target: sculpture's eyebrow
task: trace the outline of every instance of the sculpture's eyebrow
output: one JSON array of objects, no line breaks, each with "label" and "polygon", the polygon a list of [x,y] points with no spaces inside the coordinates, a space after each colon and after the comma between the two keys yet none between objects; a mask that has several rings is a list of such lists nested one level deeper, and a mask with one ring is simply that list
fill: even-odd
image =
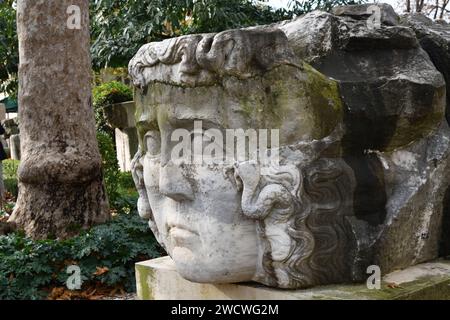
[{"label": "sculpture's eyebrow", "polygon": [[138,132],[143,133],[144,133],[151,130],[158,130],[159,132],[159,128],[156,119],[151,119],[153,120],[144,119],[146,120],[141,120],[137,121],[136,126]]},{"label": "sculpture's eyebrow", "polygon": [[200,121],[202,124],[203,129],[214,129],[212,128],[223,130],[221,129],[225,129],[224,126],[217,121],[211,119],[206,117],[189,117],[183,118],[173,117],[169,117],[168,120],[172,127],[193,128],[196,121]]},{"label": "sculpture's eyebrow", "polygon": [[179,112],[173,111],[168,113],[168,117],[167,119],[170,124],[174,127],[188,127],[193,126],[195,121],[201,121],[203,125],[203,128],[207,129],[214,128],[220,129],[224,129],[223,120],[218,113],[213,115],[204,113],[200,111],[192,110],[192,112]]},{"label": "sculpture's eyebrow", "polygon": [[145,152],[147,151],[147,148],[144,137],[150,131],[159,131],[159,128],[156,119],[150,119],[152,120],[146,119],[142,119],[136,122],[136,126],[140,148]]}]

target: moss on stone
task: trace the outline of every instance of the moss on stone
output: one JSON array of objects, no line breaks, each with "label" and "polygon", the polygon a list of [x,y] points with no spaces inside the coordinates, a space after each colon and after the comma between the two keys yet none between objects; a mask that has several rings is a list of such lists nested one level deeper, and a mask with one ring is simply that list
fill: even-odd
[{"label": "moss on stone", "polygon": [[152,289],[149,285],[149,278],[151,282],[152,281],[156,281],[155,280],[153,276],[153,269],[144,265],[136,264],[135,266],[137,286],[137,294],[139,299],[144,300],[153,300],[154,298],[153,294]]},{"label": "moss on stone", "polygon": [[385,146],[384,151],[393,151],[396,149],[410,144],[428,136],[436,131],[443,120],[445,116],[445,108],[439,108],[440,103],[443,106],[445,91],[445,87],[443,87],[438,90],[435,96],[428,112],[422,116],[414,119],[402,118],[399,119],[396,124],[396,129],[388,144]]},{"label": "moss on stone", "polygon": [[137,92],[136,103],[136,115],[141,149],[145,150],[143,139],[145,132],[151,129],[145,122],[157,121],[160,127],[168,118],[161,114],[168,106],[183,105],[193,109],[202,108],[216,108],[223,128],[232,128],[236,125],[228,123],[231,119],[244,128],[261,129],[280,129],[282,144],[289,144],[304,140],[321,139],[329,135],[342,120],[342,103],[337,82],[323,75],[305,63],[303,68],[287,65],[282,65],[259,76],[244,80],[228,77],[224,78],[221,86],[185,88],[159,83],[152,83],[147,89]]},{"label": "moss on stone", "polygon": [[[450,299],[450,274],[446,274],[443,270],[448,270],[449,262],[445,260],[438,261],[413,267],[400,271],[400,274],[391,274],[388,278],[395,282],[397,278],[400,284],[382,282],[380,290],[374,289],[368,289],[366,283],[340,284],[315,287],[309,289],[289,290],[270,288],[255,283],[227,284],[220,285],[220,291],[227,292],[230,299],[254,298],[258,299],[270,297],[270,299],[319,300],[421,300],[434,299],[443,300]],[[214,299],[223,296],[217,295],[217,284],[195,284],[181,278],[176,271],[172,261],[168,256],[149,261],[136,264],[136,274],[138,285],[138,297],[144,299],[153,299],[158,294],[168,298],[173,294],[168,291],[168,287],[179,290],[186,299],[199,296]],[[173,296],[179,298],[179,292],[174,292]]]},{"label": "moss on stone", "polygon": [[319,120],[322,125],[322,135],[325,136],[329,135],[340,121],[342,121],[343,115],[343,105],[339,90],[338,83],[322,74],[306,63],[303,63],[303,67],[307,75],[307,86],[304,94],[310,98],[312,105],[315,119]]}]

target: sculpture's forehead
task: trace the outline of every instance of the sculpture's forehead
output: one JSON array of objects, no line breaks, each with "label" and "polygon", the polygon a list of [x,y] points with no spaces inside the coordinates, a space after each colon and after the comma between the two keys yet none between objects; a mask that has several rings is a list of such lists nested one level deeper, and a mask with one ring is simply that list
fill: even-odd
[{"label": "sculpture's forehead", "polygon": [[320,139],[330,134],[341,120],[342,109],[336,83],[325,78],[308,67],[303,70],[290,66],[282,66],[266,73],[263,77],[241,80],[231,77],[225,79],[222,86],[202,86],[191,88],[158,83],[149,84],[146,90],[136,89],[136,97],[137,121],[140,126],[141,134],[145,129],[161,130],[168,123],[172,128],[181,127],[191,124],[196,120],[203,120],[207,126],[226,129],[280,129],[281,144],[289,144],[314,139]]},{"label": "sculpture's forehead", "polygon": [[193,106],[181,103],[176,104],[163,104],[151,106],[155,110],[146,112],[141,116],[140,121],[151,122],[161,128],[164,124],[169,124],[173,127],[198,120],[201,120],[213,125],[218,128],[225,127],[226,117],[222,110],[223,110],[222,106],[218,106],[214,104]]},{"label": "sculpture's forehead", "polygon": [[204,34],[180,37],[144,45],[130,63],[130,74],[136,86],[137,122],[141,124],[140,133],[146,129],[160,129],[167,123],[179,124],[184,121],[205,120],[220,128],[239,129],[279,129],[282,142],[287,144],[314,139],[320,139],[330,134],[342,119],[342,107],[336,83],[300,62],[293,52],[284,33],[276,28],[262,27],[253,29],[231,30],[216,34]]},{"label": "sculpture's forehead", "polygon": [[138,125],[150,128],[156,128],[160,129],[167,123],[174,127],[181,126],[185,123],[201,120],[209,127],[222,128],[242,128],[248,126],[248,117],[244,114],[239,100],[235,98],[231,98],[228,93],[219,87],[209,87],[183,88],[161,84],[154,84],[148,87],[148,92],[144,95],[137,94],[136,103],[138,112],[137,119]]}]

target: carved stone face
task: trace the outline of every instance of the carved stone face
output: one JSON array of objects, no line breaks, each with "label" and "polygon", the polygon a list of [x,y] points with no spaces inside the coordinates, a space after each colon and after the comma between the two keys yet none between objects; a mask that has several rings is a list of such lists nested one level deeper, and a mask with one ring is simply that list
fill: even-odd
[{"label": "carved stone face", "polygon": [[232,171],[224,165],[209,166],[189,164],[175,164],[170,157],[173,145],[170,138],[175,129],[193,130],[193,119],[201,119],[213,123],[214,119],[207,114],[220,112],[212,104],[200,107],[185,105],[174,105],[168,113],[166,106],[156,105],[156,110],[158,130],[145,131],[142,139],[145,154],[141,159],[143,181],[160,241],[174,260],[178,270],[183,277],[196,282],[235,282],[251,280],[255,274],[258,256],[258,247],[255,221],[244,216],[240,207],[240,194]]},{"label": "carved stone face", "polygon": [[[323,281],[315,278],[313,270],[306,266],[296,278],[289,274],[294,260],[311,257],[309,238],[300,229],[306,226],[306,218],[311,208],[302,207],[299,198],[302,193],[309,193],[301,183],[311,175],[332,172],[334,181],[339,181],[342,172],[333,160],[319,162],[322,152],[332,155],[341,119],[341,106],[335,83],[325,78],[307,65],[297,64],[283,35],[278,32],[241,30],[212,35],[184,37],[144,47],[130,63],[130,72],[138,88],[136,93],[137,123],[140,140],[140,150],[134,160],[133,173],[140,195],[139,204],[140,215],[150,220],[150,225],[157,238],[173,259],[180,274],[187,279],[198,282],[224,283],[254,280],[268,285],[291,288],[311,285]],[[209,165],[174,162],[172,153],[176,144],[171,137],[177,128],[193,132],[195,121],[202,121],[204,130],[214,128],[223,132],[227,129],[280,129],[280,166],[262,172],[258,165],[247,161]],[[276,50],[272,62],[260,56],[273,46]],[[319,201],[325,206],[336,201],[332,192]],[[342,218],[340,206],[335,212],[337,217]],[[206,54],[214,55],[207,62]]]}]

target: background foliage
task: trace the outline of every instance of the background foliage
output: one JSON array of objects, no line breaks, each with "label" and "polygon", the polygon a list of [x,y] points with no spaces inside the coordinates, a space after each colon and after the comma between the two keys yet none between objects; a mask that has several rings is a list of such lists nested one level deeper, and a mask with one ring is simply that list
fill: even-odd
[{"label": "background foliage", "polygon": [[[93,228],[83,232],[77,237],[62,241],[52,240],[34,241],[26,237],[21,233],[15,233],[0,237],[0,299],[42,299],[46,297],[52,292],[51,288],[65,287],[65,283],[69,276],[66,272],[68,265],[78,265],[82,271],[83,289],[100,286],[123,289],[130,292],[135,292],[134,262],[155,258],[161,256],[162,251],[153,236],[146,222],[138,216],[136,205],[138,196],[130,173],[121,173],[119,169],[112,139],[106,132],[98,131],[99,146],[103,161],[103,167],[106,188],[114,216],[111,222]],[[12,193],[17,193],[17,169],[20,161],[10,160],[5,160],[3,173],[6,189]],[[0,221],[5,221],[7,214],[11,213],[13,203],[7,203],[8,208],[4,207],[0,212]]]},{"label": "background foliage", "polygon": [[[93,65],[98,69],[105,67],[120,67],[127,66],[128,62],[141,46],[145,43],[179,35],[202,32],[216,32],[228,29],[270,23],[291,18],[296,15],[302,14],[317,9],[331,10],[332,6],[365,2],[366,0],[291,0],[292,7],[288,10],[284,9],[274,10],[258,1],[248,0],[91,0],[91,29]],[[1,0],[0,8],[0,91],[15,97],[17,93],[18,43],[16,27],[16,12],[13,6],[15,0]]]},{"label": "background foliage", "polygon": [[118,189],[118,185],[120,177],[118,163],[116,153],[113,142],[112,138],[106,133],[99,131],[97,133],[97,138],[100,152],[102,157],[104,178],[107,193],[110,204],[112,206],[120,195]]},{"label": "background foliage", "polygon": [[133,99],[133,91],[129,87],[122,83],[117,81],[113,81],[97,85],[93,90],[93,103],[96,125],[98,131],[108,134],[110,137],[114,137],[114,130],[107,124],[106,117],[104,112],[104,108],[109,105],[112,104],[130,101],[134,100]]},{"label": "background foliage", "polygon": [[271,23],[292,18],[293,16],[302,14],[317,9],[330,10],[333,6],[366,2],[365,0],[291,0],[291,10],[279,9],[275,10],[259,1],[247,0],[157,0],[94,0],[91,7],[92,19],[91,27],[93,40],[92,51],[95,67],[99,68],[107,66],[112,67],[127,65],[129,61],[142,45],[149,42],[186,34],[217,32],[229,29]]},{"label": "background foliage", "polygon": [[137,202],[138,194],[136,190],[132,176],[130,172],[120,172],[115,149],[112,138],[106,133],[99,131],[97,133],[97,138],[103,163],[103,169],[105,185],[110,205],[113,210],[121,212],[130,213],[135,207]]},{"label": "background foliage", "polygon": [[3,161],[3,175],[4,183],[6,191],[10,192],[13,196],[14,197],[16,198],[18,194],[18,189],[17,172],[19,165],[20,162],[16,160],[9,159]]},{"label": "background foliage", "polygon": [[18,54],[18,41],[16,27],[16,12],[13,6],[14,0],[4,0],[0,2],[0,93],[4,92],[14,97],[17,96],[17,77],[19,57]]},{"label": "background foliage", "polygon": [[148,227],[134,211],[133,214],[119,214],[109,223],[95,227],[72,239],[61,241],[52,240],[38,241],[31,240],[18,233],[0,237],[0,299],[43,299],[50,293],[45,288],[64,286],[69,276],[66,272],[68,265],[78,265],[82,272],[83,288],[97,284],[113,287],[119,286],[130,292],[135,291],[134,263],[160,256],[160,250],[151,232]]}]

